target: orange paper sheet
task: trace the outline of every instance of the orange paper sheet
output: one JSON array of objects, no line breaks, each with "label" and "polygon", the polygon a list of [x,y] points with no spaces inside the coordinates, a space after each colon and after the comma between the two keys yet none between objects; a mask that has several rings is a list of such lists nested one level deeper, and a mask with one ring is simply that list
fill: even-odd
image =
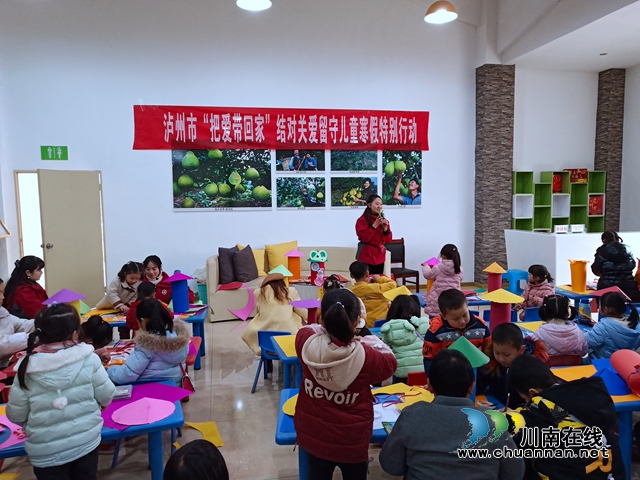
[{"label": "orange paper sheet", "polygon": [[297,356],[295,348],[295,343],[296,335],[281,335],[279,336],[273,337],[278,344],[281,348],[287,357],[295,357]]}]

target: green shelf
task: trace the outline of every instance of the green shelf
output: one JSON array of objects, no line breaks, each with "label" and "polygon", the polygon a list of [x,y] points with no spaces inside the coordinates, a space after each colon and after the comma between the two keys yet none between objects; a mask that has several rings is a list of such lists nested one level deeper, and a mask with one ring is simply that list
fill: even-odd
[{"label": "green shelf", "polygon": [[570,193],[570,172],[564,171],[547,171],[540,174],[541,183],[545,183],[552,184],[554,175],[560,175],[562,178],[562,191],[552,193]]},{"label": "green shelf", "polygon": [[588,195],[589,191],[588,184],[584,183],[573,183],[570,188],[570,192],[571,198],[570,202],[572,206],[586,206],[588,203]]},{"label": "green shelf", "polygon": [[528,218],[524,219],[512,219],[512,229],[517,230],[533,231],[533,218]]},{"label": "green shelf", "polygon": [[541,183],[543,184],[534,184],[534,206],[552,206],[552,184]]},{"label": "green shelf", "polygon": [[552,225],[551,218],[551,206],[534,206],[533,229],[535,230],[542,229],[546,229],[550,230]]},{"label": "green shelf", "polygon": [[588,233],[604,232],[605,219],[603,215],[599,217],[589,217],[587,224],[586,222],[587,228]]},{"label": "green shelf", "polygon": [[552,221],[552,227],[554,227],[557,225],[568,225],[571,223],[569,217],[561,217],[559,218],[553,218]]},{"label": "green shelf", "polygon": [[588,210],[587,205],[583,205],[579,206],[570,206],[570,224],[587,224]]},{"label": "green shelf", "polygon": [[513,171],[513,194],[534,194],[534,172],[529,172]]},{"label": "green shelf", "polygon": [[603,194],[606,193],[606,172],[602,171],[588,171],[588,193],[599,193]]}]

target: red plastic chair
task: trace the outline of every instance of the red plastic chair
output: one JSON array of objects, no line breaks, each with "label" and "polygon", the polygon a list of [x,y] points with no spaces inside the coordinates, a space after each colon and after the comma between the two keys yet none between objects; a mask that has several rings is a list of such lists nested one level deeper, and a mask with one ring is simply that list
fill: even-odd
[{"label": "red plastic chair", "polygon": [[[188,367],[194,365],[197,357],[199,354],[200,348],[202,341],[201,337],[197,336],[195,337],[191,337],[191,343],[195,349],[196,354],[191,354],[187,356],[186,363],[186,369],[188,373]],[[194,351],[191,349],[190,347],[190,351]]]},{"label": "red plastic chair", "polygon": [[427,377],[424,371],[419,371],[417,372],[411,372],[408,374],[407,383],[410,386],[424,386],[427,382]]},{"label": "red plastic chair", "polygon": [[571,366],[580,365],[581,363],[582,356],[578,354],[559,354],[557,355],[549,355],[549,359],[548,364],[549,367],[564,366]]}]

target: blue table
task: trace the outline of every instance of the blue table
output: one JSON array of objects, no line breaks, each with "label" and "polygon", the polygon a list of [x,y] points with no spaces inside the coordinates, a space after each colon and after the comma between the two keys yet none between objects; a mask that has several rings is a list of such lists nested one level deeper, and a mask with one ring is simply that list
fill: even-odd
[{"label": "blue table", "polygon": [[[278,339],[296,337],[294,336],[283,335],[281,336],[275,336],[271,338],[276,353],[283,365],[283,370],[284,374],[283,383],[284,388],[288,389],[292,387],[296,388],[300,386],[302,381],[302,367],[297,356],[287,356],[278,342]],[[294,370],[293,384],[292,385],[291,368],[295,369]]]},{"label": "blue table", "polygon": [[199,353],[196,357],[194,365],[194,369],[197,370],[201,369],[201,361],[200,357],[205,355],[206,351],[205,340],[204,323],[206,315],[208,309],[208,305],[202,305],[203,309],[186,318],[182,320],[193,325],[193,335],[201,337],[201,343]]},{"label": "blue table", "polygon": [[[294,388],[290,389],[285,389],[281,392],[281,396],[279,408],[275,438],[275,443],[279,445],[296,445],[297,437],[293,417],[287,415],[282,411],[282,407],[288,399],[299,393],[299,389]],[[307,452],[298,445],[299,469],[299,480],[308,480],[308,463]],[[373,431],[371,443],[384,443],[387,438],[387,432],[382,428]]]},{"label": "blue table", "polygon": [[555,290],[557,294],[562,295],[568,298],[573,300],[576,304],[576,308],[581,299],[585,298],[589,299],[594,297],[595,290],[591,291],[594,293],[589,293],[589,291],[581,292],[575,292],[571,290],[568,286],[556,286]]},{"label": "blue table", "polygon": [[[102,428],[101,436],[103,441],[110,441],[144,434],[148,434],[148,454],[152,480],[162,480],[164,469],[164,458],[162,436],[162,431],[180,428],[184,425],[184,418],[180,401],[175,402],[176,409],[170,416],[160,421],[150,424],[145,425],[133,426],[121,431],[105,427]],[[14,457],[25,456],[26,452],[24,448],[24,443],[20,443],[0,450],[0,459],[4,459]]]}]

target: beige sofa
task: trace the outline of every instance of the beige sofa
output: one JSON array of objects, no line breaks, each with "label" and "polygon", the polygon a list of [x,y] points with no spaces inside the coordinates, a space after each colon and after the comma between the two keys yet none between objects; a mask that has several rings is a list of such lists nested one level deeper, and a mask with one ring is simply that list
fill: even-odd
[{"label": "beige sofa", "polygon": [[[219,284],[219,274],[218,255],[213,255],[207,259],[206,266],[208,297],[208,303],[211,308],[209,318],[211,322],[234,320],[238,318],[228,310],[238,310],[244,308],[247,304],[248,298],[246,289],[242,288],[237,290],[224,290],[218,291]],[[301,263],[303,277],[310,274],[308,268],[309,264],[306,260],[311,250],[326,250],[328,259],[324,266],[327,274],[339,274],[350,280],[349,266],[355,259],[356,247],[327,247],[315,246],[307,247],[299,246],[298,250],[305,255]],[[260,287],[264,277],[259,277],[247,283],[248,288],[252,290]],[[388,251],[385,266],[385,274],[390,277],[390,254]],[[267,255],[265,255],[265,263],[264,270],[269,271]],[[255,316],[255,308],[250,317]]]}]

